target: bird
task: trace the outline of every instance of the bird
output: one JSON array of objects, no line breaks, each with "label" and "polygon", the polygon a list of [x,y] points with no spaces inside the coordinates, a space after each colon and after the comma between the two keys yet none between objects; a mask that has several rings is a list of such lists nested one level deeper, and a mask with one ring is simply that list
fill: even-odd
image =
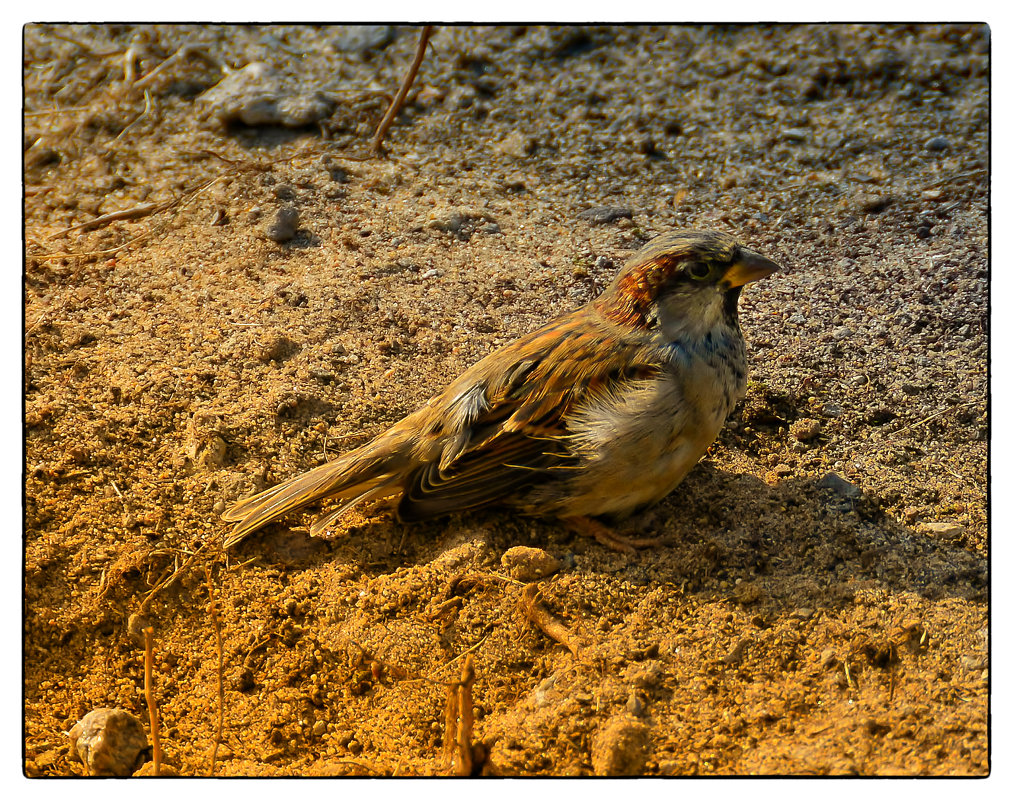
[{"label": "bird", "polygon": [[394,508],[399,521],[409,523],[485,507],[502,506],[528,516],[555,519],[613,549],[630,552],[658,541],[621,536],[602,520],[621,521],[670,495],[713,443],[746,387],[747,354],[738,319],[738,303],[743,286],[780,270],[779,265],[720,231],[677,230],[654,237],[628,260],[598,297],[485,356],[421,407],[358,448],[233,505],[222,517],[235,524],[224,540],[229,548],[270,522],[325,499],[337,505],[311,523],[310,536],[321,536],[349,509],[371,501],[383,501]]}]

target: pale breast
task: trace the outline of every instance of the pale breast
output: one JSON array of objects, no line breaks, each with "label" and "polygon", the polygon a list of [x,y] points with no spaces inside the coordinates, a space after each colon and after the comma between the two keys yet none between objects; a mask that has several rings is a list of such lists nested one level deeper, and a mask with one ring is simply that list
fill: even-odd
[{"label": "pale breast", "polygon": [[555,486],[533,491],[527,500],[540,506],[539,511],[560,516],[583,515],[624,514],[662,499],[678,485],[715,440],[725,420],[745,388],[745,355],[740,336],[737,343],[724,339],[689,350],[684,347],[671,349],[670,369],[652,378],[626,382],[610,393],[591,398],[568,416],[567,425],[572,449],[579,457],[580,463],[567,470],[568,477]]}]

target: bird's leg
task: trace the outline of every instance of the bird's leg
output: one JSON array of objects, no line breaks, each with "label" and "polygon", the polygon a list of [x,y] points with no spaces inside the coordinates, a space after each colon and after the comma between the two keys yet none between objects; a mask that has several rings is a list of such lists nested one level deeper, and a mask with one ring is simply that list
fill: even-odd
[{"label": "bird's leg", "polygon": [[640,548],[655,547],[666,543],[666,539],[661,537],[641,538],[627,537],[619,534],[609,527],[595,519],[583,516],[561,517],[561,522],[572,531],[580,535],[593,537],[600,544],[613,550],[633,554]]}]

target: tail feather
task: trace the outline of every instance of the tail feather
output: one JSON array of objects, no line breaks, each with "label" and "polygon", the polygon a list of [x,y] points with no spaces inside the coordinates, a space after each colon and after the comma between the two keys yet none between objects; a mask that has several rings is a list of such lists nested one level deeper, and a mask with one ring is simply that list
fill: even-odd
[{"label": "tail feather", "polygon": [[338,508],[325,516],[315,519],[310,525],[310,534],[314,537],[321,536],[328,527],[341,516],[358,504],[390,495],[395,488],[400,489],[401,479],[397,476],[386,476],[378,485],[372,486],[349,500]]},{"label": "tail feather", "polygon": [[223,520],[237,523],[225,540],[225,548],[231,547],[259,528],[289,513],[326,498],[346,501],[336,513],[328,515],[324,520],[313,524],[312,531],[317,533],[332,522],[341,513],[366,500],[391,493],[400,481],[399,475],[379,460],[370,460],[372,464],[364,465],[360,454],[353,452],[345,457],[320,466],[258,494],[238,502],[223,514]]}]

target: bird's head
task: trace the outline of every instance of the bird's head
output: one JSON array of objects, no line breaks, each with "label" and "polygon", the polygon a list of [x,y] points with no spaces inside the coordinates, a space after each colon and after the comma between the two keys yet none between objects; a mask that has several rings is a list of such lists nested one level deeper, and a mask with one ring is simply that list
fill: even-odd
[{"label": "bird's head", "polygon": [[768,276],[780,268],[777,264],[761,255],[744,247],[732,237],[719,232],[688,230],[661,235],[650,241],[627,262],[604,293],[594,302],[599,314],[615,323],[642,329],[662,328],[669,339],[677,339],[680,333],[703,336],[723,320],[730,325],[737,325],[737,303],[743,285]]}]

